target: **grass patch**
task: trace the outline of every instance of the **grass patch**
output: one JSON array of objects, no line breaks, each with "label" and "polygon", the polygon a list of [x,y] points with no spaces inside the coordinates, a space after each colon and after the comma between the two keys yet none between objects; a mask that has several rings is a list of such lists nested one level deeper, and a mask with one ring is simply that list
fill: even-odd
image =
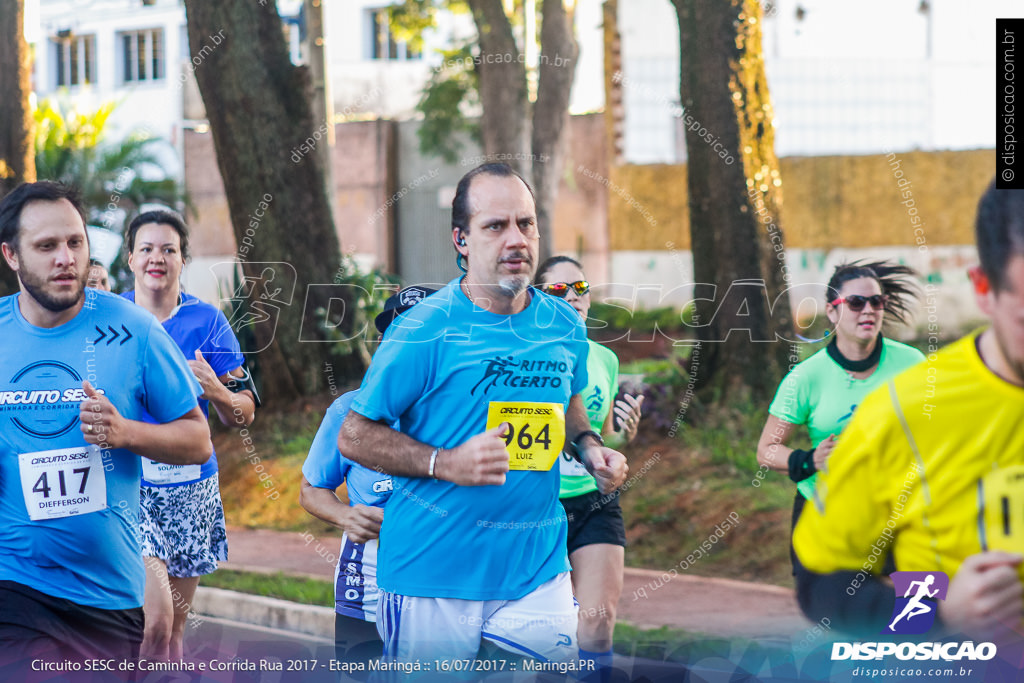
[{"label": "grass patch", "polygon": [[[750,580],[792,587],[789,553],[789,535],[794,486],[783,473],[768,471],[759,476],[755,449],[767,416],[767,407],[746,402],[723,407],[694,406],[673,438],[664,436],[656,441],[645,441],[643,437],[624,449],[629,461],[632,479],[621,498],[629,545],[625,557],[629,566],[665,571],[675,567],[692,575]],[[736,517],[740,520],[722,535],[715,528]],[[806,447],[806,434],[794,439],[793,447]],[[649,425],[647,434],[660,431],[655,425]]]},{"label": "grass patch", "polygon": [[[757,470],[754,452],[767,409],[748,406],[711,411],[693,407],[697,425],[692,425],[689,413],[675,438],[652,439],[649,435],[661,431],[650,420],[640,438],[624,448],[634,477],[621,498],[629,543],[625,562],[630,566],[666,571],[691,554],[730,513],[737,512],[741,521],[706,556],[686,570],[692,574],[792,585],[788,555],[790,515],[794,487],[782,473],[769,472],[758,488],[752,485]],[[302,476],[301,467],[330,397],[293,413],[260,412],[250,431],[256,451],[248,454],[236,430],[218,429],[215,439],[221,470],[221,488],[228,525],[305,532],[319,536],[333,528],[302,510],[298,500]],[[343,486],[338,493],[344,501],[346,494]],[[649,463],[644,474],[637,474]]]},{"label": "grass patch", "polygon": [[669,661],[689,664],[710,657],[726,657],[731,652],[744,651],[754,642],[744,638],[728,638],[664,627],[656,629],[642,629],[620,622],[615,625],[613,640],[613,649],[617,654],[661,661]]},{"label": "grass patch", "polygon": [[237,430],[215,425],[214,443],[218,456],[221,490],[227,524],[234,526],[308,532],[318,536],[332,527],[308,514],[299,503],[302,474],[301,469],[320,423],[333,398],[329,395],[293,411],[258,411],[255,421],[248,430],[248,439],[243,438]]},{"label": "grass patch", "polygon": [[331,582],[287,575],[282,572],[267,574],[223,569],[202,577],[201,586],[217,588],[281,599],[303,604],[335,607],[334,587]]}]

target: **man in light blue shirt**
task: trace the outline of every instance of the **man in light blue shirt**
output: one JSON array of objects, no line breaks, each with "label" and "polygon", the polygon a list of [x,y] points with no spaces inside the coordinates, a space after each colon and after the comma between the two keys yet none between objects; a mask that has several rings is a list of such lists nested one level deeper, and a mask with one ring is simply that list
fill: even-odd
[{"label": "man in light blue shirt", "polygon": [[532,190],[507,164],[487,164],[467,173],[458,185],[453,203],[452,239],[459,258],[467,261],[466,274],[396,319],[377,352],[339,436],[339,450],[358,463],[394,475],[394,490],[385,508],[380,547],[378,626],[387,656],[406,661],[436,657],[472,658],[484,639],[514,653],[549,661],[567,661],[576,657],[576,612],[568,572],[565,516],[558,500],[559,469],[554,466],[566,443],[594,475],[603,493],[616,489],[625,480],[626,460],[591,431],[580,393],[586,386],[587,339],[582,320],[565,302],[530,288],[537,262],[539,236]]},{"label": "man in light blue shirt", "polygon": [[[19,186],[0,202],[0,238],[4,260],[18,274],[20,293],[0,299],[0,457],[0,666],[12,660],[23,666],[36,659],[79,662],[90,659],[132,659],[137,655],[143,632],[143,567],[138,536],[140,455],[170,464],[202,464],[213,452],[207,423],[196,401],[201,390],[179,349],[152,315],[117,296],[85,287],[89,266],[89,245],[77,192],[57,183],[43,181]],[[143,421],[148,413],[157,424]]]}]

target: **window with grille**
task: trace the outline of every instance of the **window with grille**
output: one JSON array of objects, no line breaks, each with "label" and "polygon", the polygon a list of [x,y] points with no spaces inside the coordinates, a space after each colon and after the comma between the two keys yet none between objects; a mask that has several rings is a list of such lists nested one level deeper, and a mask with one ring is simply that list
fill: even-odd
[{"label": "window with grille", "polygon": [[367,43],[366,58],[374,60],[417,60],[422,58],[421,54],[408,46],[404,41],[396,40],[391,29],[388,8],[366,10],[368,39]]},{"label": "window with grille", "polygon": [[161,79],[165,77],[163,29],[148,29],[119,34],[121,57],[121,79],[123,83],[152,81]]},{"label": "window with grille", "polygon": [[95,42],[95,35],[74,36],[69,34],[59,36],[52,40],[55,67],[55,87],[62,87],[74,86],[94,83],[96,71]]}]

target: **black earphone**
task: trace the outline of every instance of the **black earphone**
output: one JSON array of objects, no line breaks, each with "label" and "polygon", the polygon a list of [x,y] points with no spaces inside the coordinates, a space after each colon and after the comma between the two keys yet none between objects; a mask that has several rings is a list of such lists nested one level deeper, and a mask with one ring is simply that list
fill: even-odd
[{"label": "black earphone", "polygon": [[[456,253],[456,264],[459,269],[464,273],[468,273],[466,266],[463,265],[463,254],[457,250]],[[465,247],[466,245],[465,239],[462,235],[462,231],[460,229],[459,233],[459,237],[456,239],[456,243],[458,246]]]}]

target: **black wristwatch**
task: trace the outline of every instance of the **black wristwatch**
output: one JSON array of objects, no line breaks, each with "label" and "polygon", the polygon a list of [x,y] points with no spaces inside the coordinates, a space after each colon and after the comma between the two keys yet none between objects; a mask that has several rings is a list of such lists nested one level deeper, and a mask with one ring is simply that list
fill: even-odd
[{"label": "black wristwatch", "polygon": [[578,433],[571,443],[572,448],[571,453],[576,460],[583,463],[582,457],[580,451],[580,441],[587,436],[591,436],[596,439],[601,446],[604,446],[604,441],[600,434],[593,430],[589,430]]}]

